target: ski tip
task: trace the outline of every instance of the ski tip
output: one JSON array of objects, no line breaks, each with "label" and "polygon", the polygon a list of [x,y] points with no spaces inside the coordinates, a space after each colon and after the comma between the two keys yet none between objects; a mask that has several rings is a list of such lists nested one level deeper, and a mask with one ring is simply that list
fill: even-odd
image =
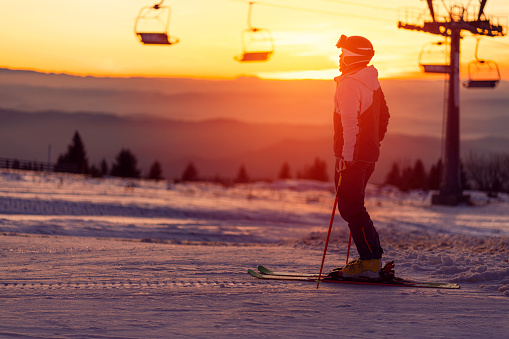
[{"label": "ski tip", "polygon": [[264,274],[270,274],[271,272],[272,271],[267,268],[261,265],[259,265],[258,268],[259,271]]},{"label": "ski tip", "polygon": [[248,274],[249,274],[254,277],[259,278],[263,278],[262,274],[259,273],[251,269],[248,269]]}]

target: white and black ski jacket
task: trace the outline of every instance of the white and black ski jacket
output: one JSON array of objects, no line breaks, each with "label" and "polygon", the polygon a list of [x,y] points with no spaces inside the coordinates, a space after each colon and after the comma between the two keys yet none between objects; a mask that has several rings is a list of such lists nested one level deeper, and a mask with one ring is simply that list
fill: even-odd
[{"label": "white and black ski jacket", "polygon": [[378,72],[374,66],[369,66],[334,78],[337,85],[334,100],[334,153],[337,158],[342,158],[346,161],[358,161],[377,162],[380,153],[379,149],[386,132],[390,115],[378,78]]}]

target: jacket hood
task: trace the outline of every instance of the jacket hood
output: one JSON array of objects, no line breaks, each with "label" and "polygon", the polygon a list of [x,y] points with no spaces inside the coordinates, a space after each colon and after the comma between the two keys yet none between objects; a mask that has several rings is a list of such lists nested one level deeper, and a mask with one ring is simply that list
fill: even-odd
[{"label": "jacket hood", "polygon": [[334,78],[335,82],[338,84],[347,78],[351,78],[356,80],[360,82],[370,89],[375,90],[379,88],[380,84],[378,80],[378,72],[376,68],[372,65],[367,67],[366,67],[359,70],[344,74]]}]

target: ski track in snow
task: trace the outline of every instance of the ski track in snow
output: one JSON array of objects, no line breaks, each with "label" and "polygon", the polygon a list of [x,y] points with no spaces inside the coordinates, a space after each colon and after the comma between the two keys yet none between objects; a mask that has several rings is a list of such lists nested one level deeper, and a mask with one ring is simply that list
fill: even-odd
[{"label": "ski track in snow", "polygon": [[[70,175],[4,171],[0,175],[0,256],[1,260],[0,293],[0,337],[75,338],[139,338],[244,336],[246,332],[263,337],[334,337],[339,327],[347,337],[505,337],[509,330],[507,316],[509,309],[509,198],[487,199],[482,193],[470,192],[476,206],[443,207],[430,205],[430,193],[414,192],[403,194],[389,188],[368,187],[367,206],[380,232],[385,261],[395,259],[397,275],[410,279],[461,283],[460,290],[321,285],[318,291],[313,283],[261,281],[249,276],[245,271],[260,264],[281,270],[315,272],[319,269],[333,198],[332,184],[301,181],[258,183],[226,187],[206,183],[174,184],[124,180],[111,178],[102,180]],[[346,225],[337,214],[325,265],[325,272],[344,263],[348,236]]]}]

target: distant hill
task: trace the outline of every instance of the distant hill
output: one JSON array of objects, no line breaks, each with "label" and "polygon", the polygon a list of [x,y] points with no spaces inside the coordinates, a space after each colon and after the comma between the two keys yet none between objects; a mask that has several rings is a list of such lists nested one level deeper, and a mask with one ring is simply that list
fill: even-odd
[{"label": "distant hill", "polygon": [[[329,163],[332,178],[332,129],[330,125],[276,124],[249,123],[228,119],[220,119],[191,122],[144,116],[121,117],[103,113],[68,113],[51,111],[30,113],[0,108],[0,157],[15,158],[26,160],[43,161],[48,160],[48,149],[51,144],[51,158],[54,162],[60,153],[64,153],[76,129],[80,132],[91,162],[98,164],[104,157],[110,165],[121,148],[129,148],[137,157],[145,175],[152,161],[158,160],[162,165],[165,177],[169,179],[180,177],[188,162],[193,161],[202,177],[234,177],[240,166],[244,164],[251,178],[275,178],[284,162],[289,162],[293,176],[317,157]],[[428,167],[440,158],[441,140],[433,137],[396,134],[389,132],[382,145],[382,155],[372,182],[382,182],[393,161],[411,164],[418,158],[422,159]],[[462,141],[462,153],[474,152],[504,152],[509,149],[509,138],[481,138]]]},{"label": "distant hill", "polygon": [[[81,76],[4,69],[0,69],[0,108],[28,112],[54,111],[71,113],[82,112],[99,113],[106,112],[124,117],[144,115],[173,120],[197,121],[223,118],[253,123],[325,125],[331,125],[335,84],[333,80],[265,80],[253,77],[242,77],[235,79],[142,78],[120,78]],[[440,137],[442,132],[444,88],[444,79],[436,80],[382,79],[381,83],[391,112],[390,132],[402,134]],[[509,124],[509,82],[503,81],[495,90],[468,90],[460,87],[461,133],[466,138],[489,136],[506,137]]]}]

